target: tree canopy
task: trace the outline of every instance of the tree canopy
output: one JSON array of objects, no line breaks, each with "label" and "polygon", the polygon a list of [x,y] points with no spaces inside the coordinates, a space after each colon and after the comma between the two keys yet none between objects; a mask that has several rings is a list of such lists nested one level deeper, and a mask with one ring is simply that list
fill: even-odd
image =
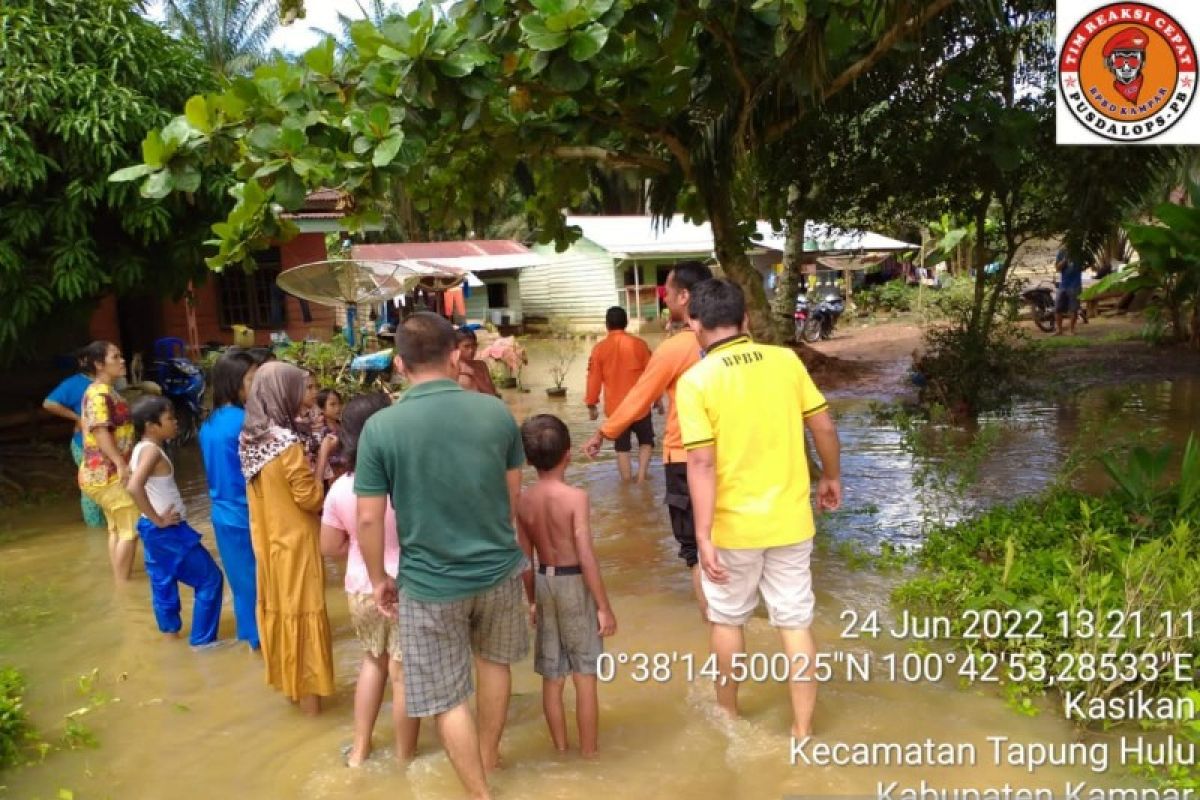
[{"label": "tree canopy", "polygon": [[143,179],[142,193],[164,198],[203,163],[229,164],[239,182],[230,219],[214,226],[218,251],[208,262],[214,268],[250,263],[251,250],[289,232],[278,211],[297,208],[309,188],[330,187],[346,191],[357,201],[349,226],[379,213],[391,179],[399,175],[415,208],[445,228],[494,205],[511,179],[523,190],[525,211],[542,237],[564,243],[570,238],[560,211],[585,197],[593,163],[633,170],[651,181],[651,211],[663,216],[678,210],[713,222],[718,256],[727,272],[746,289],[757,312],[765,308],[761,283],[744,255],[756,210],[740,205],[736,187],[762,149],[799,130],[805,116],[865,76],[881,60],[905,55],[906,42],[957,0],[745,0],[717,3],[706,0],[532,0],[528,6],[495,0],[467,0],[444,9],[429,3],[379,26],[364,20],[351,25],[352,48],[342,56],[331,39],[310,50],[299,64],[276,61],[219,93],[189,99],[185,115],[147,137],[145,163],[117,173],[115,180]]},{"label": "tree canopy", "polygon": [[104,291],[123,292],[135,287],[164,292],[180,291],[188,279],[204,272],[198,255],[206,222],[221,215],[223,187],[215,178],[201,191],[200,173],[179,173],[174,184],[182,192],[165,204],[145,200],[134,187],[108,182],[110,172],[149,152],[138,149],[146,131],[161,126],[195,89],[214,85],[210,70],[192,51],[137,14],[127,0],[6,0],[0,44],[0,356],[11,357],[23,333],[52,312],[71,305],[86,305]]}]

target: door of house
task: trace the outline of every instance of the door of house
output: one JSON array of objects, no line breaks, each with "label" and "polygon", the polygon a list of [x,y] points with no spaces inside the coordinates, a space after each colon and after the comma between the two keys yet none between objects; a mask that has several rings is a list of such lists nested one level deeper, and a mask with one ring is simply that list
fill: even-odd
[{"label": "door of house", "polygon": [[151,360],[154,342],[163,335],[163,301],[161,297],[150,295],[133,295],[117,299],[118,322],[122,345],[126,357],[131,363],[135,354],[141,353],[144,363],[148,366]]}]

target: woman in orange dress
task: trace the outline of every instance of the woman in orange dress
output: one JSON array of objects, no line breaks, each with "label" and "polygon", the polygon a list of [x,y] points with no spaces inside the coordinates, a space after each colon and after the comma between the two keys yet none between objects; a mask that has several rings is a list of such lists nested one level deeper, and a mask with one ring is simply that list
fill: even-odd
[{"label": "woman in orange dress", "polygon": [[258,587],[256,612],[267,681],[308,714],[320,713],[320,697],[332,695],[334,689],[331,635],[324,597],[324,567],[319,548],[319,516],[323,499],[322,484],[316,480],[294,421],[311,401],[306,390],[307,374],[299,368],[283,362],[269,362],[258,369],[246,405],[246,416],[239,442],[239,454],[246,483]]}]

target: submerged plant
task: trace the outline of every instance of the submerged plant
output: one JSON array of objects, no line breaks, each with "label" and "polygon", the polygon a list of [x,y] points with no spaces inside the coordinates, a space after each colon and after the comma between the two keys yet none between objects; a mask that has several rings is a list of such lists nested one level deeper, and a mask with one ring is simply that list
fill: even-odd
[{"label": "submerged plant", "polygon": [[37,749],[40,739],[29,721],[27,712],[24,707],[24,694],[26,686],[23,676],[15,669],[11,667],[0,668],[0,770],[16,766],[25,762],[27,752],[31,749]]},{"label": "submerged plant", "polygon": [[1200,447],[1194,433],[1189,436],[1183,452],[1179,482],[1164,487],[1163,480],[1170,463],[1173,449],[1169,444],[1154,450],[1142,445],[1132,448],[1122,463],[1113,453],[1099,456],[1103,467],[1116,486],[1116,492],[1140,513],[1151,513],[1156,504],[1173,504],[1176,516],[1184,517],[1200,506]]}]

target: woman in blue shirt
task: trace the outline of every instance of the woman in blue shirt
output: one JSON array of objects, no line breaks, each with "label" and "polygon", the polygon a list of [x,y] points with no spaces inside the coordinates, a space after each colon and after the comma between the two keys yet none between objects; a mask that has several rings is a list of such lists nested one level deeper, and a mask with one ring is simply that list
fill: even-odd
[{"label": "woman in blue shirt", "polygon": [[[76,468],[80,464],[83,452],[82,433],[79,426],[81,411],[81,403],[85,392],[93,381],[92,366],[83,358],[78,358],[79,372],[63,380],[43,401],[43,409],[54,415],[70,421],[76,426],[70,445],[70,449]],[[88,527],[97,528],[104,528],[106,524],[102,511],[97,504],[81,492],[80,501],[83,520]]]},{"label": "woman in blue shirt", "polygon": [[245,641],[256,651],[260,644],[256,618],[256,562],[251,543],[249,514],[246,491],[238,450],[238,442],[245,414],[244,404],[258,364],[245,351],[231,351],[223,355],[215,364],[212,376],[214,409],[201,428],[199,438],[211,497],[211,518],[222,563],[233,594],[238,639]]}]

